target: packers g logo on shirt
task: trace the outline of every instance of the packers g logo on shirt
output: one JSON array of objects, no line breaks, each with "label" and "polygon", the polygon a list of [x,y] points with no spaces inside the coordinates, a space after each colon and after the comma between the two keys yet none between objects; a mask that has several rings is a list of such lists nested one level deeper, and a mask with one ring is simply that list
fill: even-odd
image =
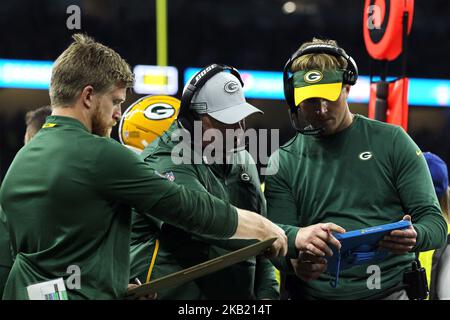
[{"label": "packers g logo on shirt", "polygon": [[163,103],[158,103],[148,106],[144,111],[144,116],[149,119],[152,120],[161,120],[166,119],[171,117],[175,114],[175,110],[171,105]]},{"label": "packers g logo on shirt", "polygon": [[372,153],[368,151],[364,152],[362,152],[359,156],[360,159],[363,160],[370,160],[368,159],[372,158]]},{"label": "packers g logo on shirt", "polygon": [[304,76],[304,81],[307,83],[311,84],[319,82],[323,77],[323,73],[318,70],[314,70],[307,72]]}]

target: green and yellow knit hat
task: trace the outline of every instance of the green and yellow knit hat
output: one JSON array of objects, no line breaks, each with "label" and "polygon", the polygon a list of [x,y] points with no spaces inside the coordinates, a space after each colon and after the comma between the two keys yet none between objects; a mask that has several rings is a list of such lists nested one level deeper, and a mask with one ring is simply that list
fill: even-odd
[{"label": "green and yellow knit hat", "polygon": [[344,71],[337,69],[320,71],[316,69],[312,69],[308,70],[303,70],[295,72],[293,76],[294,90],[294,97],[295,105],[297,106],[306,99],[313,98],[321,98],[332,101],[336,101],[339,97],[342,89],[343,75]]}]

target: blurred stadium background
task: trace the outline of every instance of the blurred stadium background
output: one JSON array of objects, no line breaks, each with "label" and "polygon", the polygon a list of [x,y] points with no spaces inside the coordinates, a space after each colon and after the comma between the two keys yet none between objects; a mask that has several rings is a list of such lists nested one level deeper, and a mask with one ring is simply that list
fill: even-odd
[{"label": "blurred stadium background", "polygon": [[[265,111],[265,116],[251,116],[249,125],[258,128],[280,128],[282,144],[294,134],[288,119],[287,107],[280,94],[281,72],[285,62],[301,43],[315,37],[335,39],[358,63],[361,75],[369,75],[369,57],[365,49],[362,32],[364,0],[167,0],[167,65],[177,69],[169,79],[174,96],[180,98],[187,71],[215,62],[225,63],[242,69],[249,102]],[[17,152],[22,146],[25,130],[24,115],[28,111],[50,103],[47,89],[51,64],[71,41],[71,33],[84,32],[117,51],[132,65],[157,65],[156,0],[2,0],[0,10],[0,182]],[[408,73],[410,78],[426,78],[436,80],[428,83],[430,90],[422,92],[423,82],[417,82],[417,90],[411,84],[409,97],[410,102],[409,133],[424,151],[432,151],[450,163],[450,62],[450,24],[448,18],[450,2],[445,0],[415,1],[414,20],[409,44]],[[367,115],[367,87],[361,86],[355,94],[350,107],[356,113]],[[69,30],[65,24],[70,15],[66,10],[71,5],[79,6],[81,29]],[[138,81],[158,83],[162,79],[146,68]],[[145,94],[135,91],[128,95],[123,109]],[[276,72],[272,73],[255,73],[255,71]],[[113,137],[117,137],[117,130],[113,130]],[[391,73],[399,72],[394,68]]]}]

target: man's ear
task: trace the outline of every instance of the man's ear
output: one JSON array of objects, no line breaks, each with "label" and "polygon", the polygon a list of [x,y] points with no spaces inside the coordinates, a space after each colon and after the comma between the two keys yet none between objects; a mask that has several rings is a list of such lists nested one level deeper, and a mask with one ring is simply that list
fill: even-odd
[{"label": "man's ear", "polygon": [[202,127],[204,131],[208,130],[209,129],[214,128],[214,126],[209,116],[207,115],[201,115],[200,118],[201,116]]},{"label": "man's ear", "polygon": [[347,84],[345,86],[344,84],[344,89],[346,93],[346,98],[348,98],[350,92],[351,86]]},{"label": "man's ear", "polygon": [[24,138],[24,144],[26,144],[30,141],[31,137],[30,130],[27,128]]},{"label": "man's ear", "polygon": [[81,93],[81,99],[83,103],[84,106],[88,109],[90,109],[93,105],[93,100],[95,95],[94,93],[94,89],[92,86],[88,85],[89,86],[84,87]]}]

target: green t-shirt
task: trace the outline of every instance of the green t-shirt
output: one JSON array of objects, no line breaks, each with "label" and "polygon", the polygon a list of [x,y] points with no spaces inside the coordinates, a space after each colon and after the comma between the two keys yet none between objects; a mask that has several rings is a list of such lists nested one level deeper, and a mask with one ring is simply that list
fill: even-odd
[{"label": "green t-shirt", "polygon": [[[204,162],[200,164],[175,164],[172,160],[172,152],[177,144],[170,138],[178,127],[175,123],[167,132],[153,144],[145,149],[141,157],[159,172],[170,177],[175,183],[186,186],[188,189],[211,194],[240,208],[266,215],[266,203],[260,187],[260,182],[255,164],[248,152],[244,151],[233,154],[233,164],[213,164],[209,165]],[[131,276],[140,278],[142,282],[153,280],[172,273],[241,248],[252,242],[244,240],[215,240],[197,236],[157,220],[133,214],[131,254]],[[158,292],[159,299],[278,299],[278,285],[275,278],[274,269],[269,260],[257,256],[186,284]],[[186,145],[185,152],[193,152]],[[155,251],[156,240],[159,245]],[[150,266],[153,259],[154,265]]]},{"label": "green t-shirt", "polygon": [[192,232],[219,238],[227,238],[233,235],[237,227],[237,212],[233,206],[205,193],[188,190],[159,176],[135,154],[111,139],[93,135],[76,119],[51,115],[44,126],[34,138],[18,152],[7,173],[0,191],[0,203],[7,220],[13,254],[15,258],[3,295],[3,299],[28,299],[26,287],[32,284],[61,277],[65,279],[73,275],[71,266],[77,266],[81,271],[80,289],[69,289],[69,299],[110,299],[121,298],[125,294],[129,278],[129,255],[131,207],[135,208],[143,215],[152,215],[179,227],[188,229]]},{"label": "green t-shirt", "polygon": [[[298,134],[293,140],[272,156],[269,167],[278,172],[266,178],[265,193],[268,205],[268,217],[275,222],[303,227],[318,223],[332,222],[344,227],[347,231],[399,221],[406,214],[411,215],[413,224],[418,234],[417,243],[414,249],[416,252],[440,247],[444,244],[447,232],[445,220],[442,216],[425,159],[417,146],[401,127],[391,125],[356,115],[350,127],[334,135],[326,137],[317,137]],[[405,270],[410,268],[414,253],[402,255],[391,255],[379,264],[381,271],[381,289],[368,290],[367,279],[373,274],[367,272],[367,266],[358,266],[341,272],[338,287],[333,289],[329,283],[330,277],[325,273],[317,280],[304,282],[292,275],[288,276],[287,285],[294,296],[299,298],[344,299],[374,298],[378,295],[402,282],[402,275]]]}]

